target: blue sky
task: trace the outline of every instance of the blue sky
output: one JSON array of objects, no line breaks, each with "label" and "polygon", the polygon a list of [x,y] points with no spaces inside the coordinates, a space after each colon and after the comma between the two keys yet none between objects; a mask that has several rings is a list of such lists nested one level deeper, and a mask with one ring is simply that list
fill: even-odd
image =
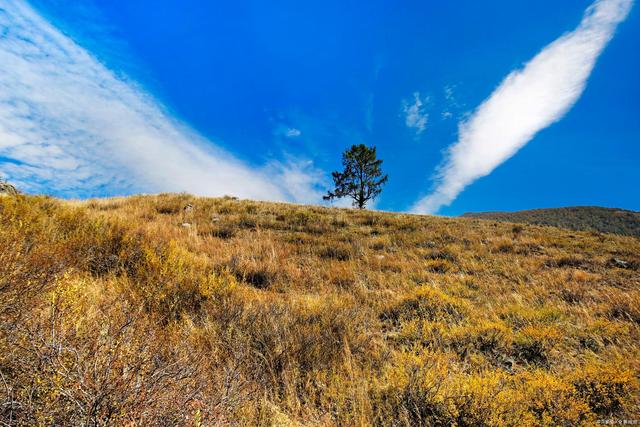
[{"label": "blue sky", "polygon": [[508,210],[575,205],[604,205],[640,210],[640,143],[640,13],[630,0],[512,2],[508,1],[284,1],[210,2],[190,0],[81,0],[71,3],[60,0],[0,0],[0,173],[29,191],[68,197],[82,197],[162,191],[185,191],[209,195],[234,194],[251,198],[317,203],[330,184],[329,172],[339,168],[340,152],[355,142],[376,145],[390,179],[376,205],[378,209],[454,215],[469,211]]}]

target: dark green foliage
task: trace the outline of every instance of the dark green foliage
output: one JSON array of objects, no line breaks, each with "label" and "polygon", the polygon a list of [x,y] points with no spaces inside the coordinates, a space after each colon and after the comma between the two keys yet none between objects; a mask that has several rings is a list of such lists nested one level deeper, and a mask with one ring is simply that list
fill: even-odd
[{"label": "dark green foliage", "polygon": [[640,213],[621,209],[586,206],[582,207],[573,207],[529,210],[516,212],[493,212],[465,213],[462,217],[484,219],[506,222],[525,223],[552,226],[574,230],[594,230],[598,232],[635,236],[640,237]]},{"label": "dark green foliage", "polygon": [[353,201],[353,205],[360,209],[364,209],[367,203],[372,200],[380,194],[382,187],[388,180],[388,175],[383,175],[381,169],[382,160],[376,159],[376,147],[368,147],[363,144],[354,145],[343,153],[342,161],[344,168],[343,172],[336,171],[332,173],[335,189],[324,196],[324,200],[332,200],[336,198],[350,197]]}]

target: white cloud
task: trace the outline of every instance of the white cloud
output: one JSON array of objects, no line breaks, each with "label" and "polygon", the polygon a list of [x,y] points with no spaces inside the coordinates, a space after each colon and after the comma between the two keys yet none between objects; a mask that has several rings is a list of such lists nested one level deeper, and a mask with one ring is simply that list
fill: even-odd
[{"label": "white cloud", "polygon": [[[297,200],[306,185],[313,185],[314,178],[306,175],[299,168],[292,171],[280,168],[274,177],[270,168],[252,168],[225,152],[177,121],[150,95],[134,83],[108,69],[85,50],[50,24],[23,0],[3,0],[0,5],[0,167],[0,173],[27,191],[83,196],[110,193],[185,191],[203,195],[233,194],[239,197],[276,200]],[[313,201],[305,196],[304,201]]]},{"label": "white cloud", "polygon": [[424,108],[424,104],[419,92],[413,93],[414,100],[412,104],[405,100],[403,102],[403,111],[405,115],[405,123],[407,127],[416,129],[416,134],[421,134],[425,130],[428,120],[428,114]]},{"label": "white cloud", "polygon": [[441,114],[442,119],[447,120],[453,118],[454,114],[453,110],[459,110],[461,106],[458,102],[454,94],[454,86],[450,85],[446,85],[443,89],[444,101],[444,108]]},{"label": "white cloud", "polygon": [[419,213],[433,213],[443,206],[451,203],[465,187],[481,177],[488,175],[499,165],[511,157],[541,130],[561,119],[579,98],[598,57],[613,35],[617,25],[625,19],[634,0],[598,0],[589,7],[577,29],[564,35],[546,47],[521,69],[511,72],[490,97],[479,106],[469,119],[459,123],[459,141],[449,148],[447,159],[439,170],[439,178],[434,192],[418,201],[412,211]]},{"label": "white cloud", "polygon": [[286,137],[290,138],[294,138],[298,137],[302,135],[302,133],[299,129],[295,128],[288,128],[285,134]]},{"label": "white cloud", "polygon": [[278,121],[274,120],[275,124],[273,131],[273,135],[280,139],[295,139],[301,137],[303,133],[300,129],[286,124],[281,122],[279,124]]},{"label": "white cloud", "polygon": [[286,162],[274,161],[270,163],[269,168],[271,175],[276,176],[291,196],[291,199],[301,203],[321,203],[323,195],[328,187],[324,172],[314,166],[312,161],[303,159],[298,159],[291,157]]}]

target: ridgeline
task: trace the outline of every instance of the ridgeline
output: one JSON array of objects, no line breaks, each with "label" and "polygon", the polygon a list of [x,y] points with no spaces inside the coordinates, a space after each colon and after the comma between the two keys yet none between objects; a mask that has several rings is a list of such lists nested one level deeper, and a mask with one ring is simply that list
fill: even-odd
[{"label": "ridgeline", "polygon": [[573,207],[539,209],[513,212],[494,212],[466,213],[461,217],[520,223],[524,223],[550,226],[583,231],[593,231],[640,237],[640,212],[631,211],[622,209],[585,206]]}]

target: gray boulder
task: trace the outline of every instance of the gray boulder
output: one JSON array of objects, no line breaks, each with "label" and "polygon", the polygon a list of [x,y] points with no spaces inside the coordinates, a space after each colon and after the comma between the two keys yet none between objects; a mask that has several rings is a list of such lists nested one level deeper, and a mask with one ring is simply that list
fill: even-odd
[{"label": "gray boulder", "polygon": [[3,181],[0,181],[0,196],[15,196],[19,194],[21,193],[12,185],[7,182]]}]

